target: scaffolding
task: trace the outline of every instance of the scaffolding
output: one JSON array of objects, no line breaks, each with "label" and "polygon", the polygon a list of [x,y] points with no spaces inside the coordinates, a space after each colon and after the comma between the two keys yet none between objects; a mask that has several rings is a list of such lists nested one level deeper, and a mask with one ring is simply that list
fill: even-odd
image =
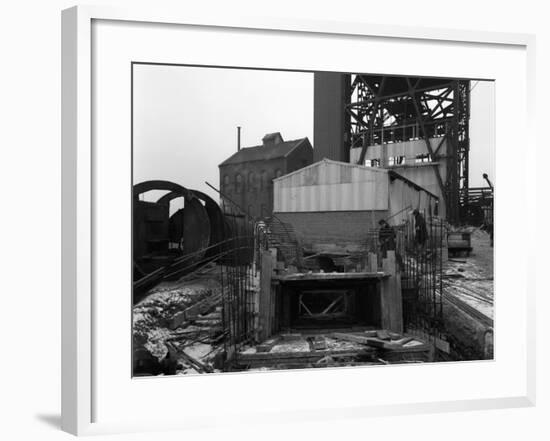
[{"label": "scaffolding", "polygon": [[[438,184],[443,196],[448,220],[455,225],[461,222],[460,215],[461,194],[469,187],[468,179],[469,155],[470,81],[444,78],[409,77],[378,75],[349,74],[345,82],[345,110],[344,135],[345,149],[348,153],[355,148],[361,148],[358,163],[364,165],[368,146],[415,140],[425,140],[427,154],[417,159],[426,162],[439,162],[445,165],[445,173],[441,172],[438,167],[434,168]],[[378,162],[370,165],[386,167],[397,164],[382,164]],[[438,140],[435,146],[431,144],[430,139]],[[447,152],[442,147],[445,142],[447,146]]]}]

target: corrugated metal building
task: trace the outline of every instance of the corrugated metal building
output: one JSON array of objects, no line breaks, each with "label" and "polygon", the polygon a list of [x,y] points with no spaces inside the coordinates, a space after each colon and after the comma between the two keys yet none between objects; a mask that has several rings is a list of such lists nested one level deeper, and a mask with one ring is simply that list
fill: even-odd
[{"label": "corrugated metal building", "polygon": [[[438,169],[443,182],[446,182],[447,176],[446,163],[431,160],[424,138],[402,142],[391,142],[369,146],[364,159],[367,164],[371,163],[377,167],[393,170],[403,177],[412,181],[424,189],[436,195],[440,201],[444,200],[443,193],[438,181],[436,170]],[[446,156],[448,146],[445,137],[431,138],[429,140],[432,151],[438,151],[438,155]],[[357,163],[360,157],[361,148],[353,148],[351,152],[350,162]],[[441,203],[439,209],[439,216],[446,218],[445,204]]]},{"label": "corrugated metal building", "polygon": [[274,212],[279,219],[293,225],[294,229],[306,248],[315,251],[321,249],[333,248],[337,250],[351,252],[361,250],[369,232],[377,228],[379,219],[387,219],[390,224],[397,225],[403,221],[411,210],[415,208],[433,213],[438,200],[437,196],[391,170],[364,166],[325,159],[321,161],[274,180]]}]

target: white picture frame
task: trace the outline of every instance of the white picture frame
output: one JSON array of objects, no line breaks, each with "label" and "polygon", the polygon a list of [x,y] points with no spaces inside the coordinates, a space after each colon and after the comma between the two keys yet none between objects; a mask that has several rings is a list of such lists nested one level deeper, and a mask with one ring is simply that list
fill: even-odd
[{"label": "white picture frame", "polygon": [[[534,65],[535,41],[533,35],[386,26],[358,23],[320,22],[288,19],[190,16],[183,9],[164,14],[147,10],[119,10],[110,8],[77,6],[63,11],[62,18],[62,170],[63,174],[62,189],[62,429],[77,435],[143,430],[159,430],[229,424],[235,413],[220,416],[214,422],[200,402],[194,414],[179,418],[163,412],[162,406],[152,409],[148,418],[132,418],[114,411],[103,411],[106,385],[119,384],[120,376],[104,380],[101,362],[106,353],[117,352],[116,348],[103,344],[107,328],[97,331],[97,319],[105,303],[93,298],[102,269],[96,258],[103,248],[97,244],[102,234],[100,214],[112,202],[102,198],[97,186],[109,185],[107,174],[101,169],[104,159],[95,155],[93,139],[99,139],[97,130],[102,130],[98,105],[104,97],[96,95],[101,88],[96,75],[103,78],[111,73],[99,73],[97,63],[106,39],[125,30],[111,28],[104,35],[95,31],[93,26],[98,23],[121,26],[152,26],[160,39],[163,27],[197,29],[210,37],[217,32],[266,33],[275,40],[279,33],[286,41],[301,38],[325,38],[331,49],[358,41],[372,41],[380,45],[398,42],[410,45],[414,53],[416,46],[448,45],[473,54],[470,61],[465,57],[463,71],[455,73],[468,78],[478,50],[498,53],[496,63],[505,63],[507,58],[520,63],[514,73],[522,84],[512,101],[520,106],[519,128],[510,128],[511,141],[498,136],[503,128],[497,122],[497,146],[521,140],[531,158],[536,155],[534,130],[528,130],[534,119]],[[526,191],[533,179],[522,160],[516,161],[518,184],[508,184],[504,176],[511,164],[499,159],[497,154],[497,175],[502,176],[496,204],[497,230],[496,251],[497,311],[502,308],[497,320],[494,363],[467,363],[460,374],[480,372],[480,377],[493,375],[492,369],[500,363],[508,363],[503,339],[516,338],[520,345],[518,365],[507,372],[515,387],[498,394],[498,376],[491,392],[480,388],[478,395],[441,392],[439,399],[420,397],[414,401],[405,396],[395,399],[354,402],[343,392],[336,394],[330,406],[315,408],[305,400],[284,411],[276,411],[257,402],[258,414],[239,402],[233,411],[243,416],[254,415],[256,421],[267,422],[401,414],[528,406],[535,404],[535,312],[534,265],[521,267],[517,285],[519,336],[513,337],[507,330],[510,325],[506,291],[499,291],[498,277],[509,269],[498,257],[498,242],[506,237],[506,198],[520,198],[527,209],[535,211],[535,198]],[[178,381],[187,381],[186,386],[191,394],[198,386],[230,390],[247,385],[252,390],[295,380],[309,388],[304,371],[266,374],[219,375],[197,379],[184,378],[131,380],[130,369],[124,368],[130,382],[138,383],[150,393],[166,393],[168,381],[170,389],[183,387]],[[445,369],[450,376],[454,367],[433,365],[390,369],[423,375],[419,369],[426,369],[427,375],[438,375],[438,370]],[[353,368],[345,370],[346,381],[354,382],[367,372],[377,373]],[[315,372],[315,378],[334,383],[340,371]],[[534,256],[526,242],[512,245],[514,252]],[[112,152],[117,161],[129,161],[129,151],[121,147],[121,152]],[[130,402],[129,388],[112,391]],[[119,331],[120,342],[127,336],[130,347],[129,330]],[[298,58],[289,52],[289,68]],[[477,77],[496,79],[498,88],[499,77],[490,75]],[[413,65],[414,73],[422,73],[422,68]],[[497,94],[497,120],[503,116],[499,111]],[[142,50],[157,51],[153,45]],[[523,130],[522,139],[514,130]],[[128,354],[122,349],[122,360]],[[352,70],[343,65],[341,71]],[[113,346],[119,337],[113,337]],[[200,50],[194,56],[201,57]]]}]

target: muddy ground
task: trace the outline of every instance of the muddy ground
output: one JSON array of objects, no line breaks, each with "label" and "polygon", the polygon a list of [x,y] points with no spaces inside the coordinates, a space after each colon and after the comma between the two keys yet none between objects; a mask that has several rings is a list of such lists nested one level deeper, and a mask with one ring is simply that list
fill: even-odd
[{"label": "muddy ground", "polygon": [[[170,356],[168,347],[172,346],[176,358],[174,368],[170,373],[181,375],[216,371],[216,357],[220,356],[223,349],[221,303],[216,301],[204,311],[186,320],[176,328],[172,324],[173,317],[206,300],[220,298],[221,288],[219,267],[214,265],[191,278],[175,282],[164,282],[152,290],[149,295],[133,307],[133,339],[134,349],[143,348],[160,362]],[[442,280],[443,290],[443,316],[446,334],[451,345],[451,359],[470,360],[492,358],[492,334],[493,304],[493,250],[487,233],[478,229],[471,228],[473,249],[469,256],[452,257],[444,263]],[[285,344],[273,348],[275,352],[286,349]],[[296,343],[292,342],[293,350]]]},{"label": "muddy ground", "polygon": [[452,345],[454,357],[465,360],[486,359],[492,359],[492,331],[494,311],[493,249],[490,245],[490,239],[488,233],[480,229],[470,228],[472,250],[469,256],[462,256],[450,257],[443,267],[443,318],[447,334]]}]

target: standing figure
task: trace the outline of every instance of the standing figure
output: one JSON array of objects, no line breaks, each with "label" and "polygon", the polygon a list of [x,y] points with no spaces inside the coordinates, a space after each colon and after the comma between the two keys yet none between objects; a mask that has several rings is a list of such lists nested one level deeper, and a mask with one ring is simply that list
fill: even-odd
[{"label": "standing figure", "polygon": [[422,214],[416,208],[413,212],[414,219],[415,237],[415,243],[417,250],[423,251],[428,237],[428,233],[427,229],[426,222]]},{"label": "standing figure", "polygon": [[387,250],[395,250],[396,246],[396,235],[394,229],[390,226],[386,220],[383,219],[379,221],[379,238],[380,246],[383,258],[387,257]]}]

